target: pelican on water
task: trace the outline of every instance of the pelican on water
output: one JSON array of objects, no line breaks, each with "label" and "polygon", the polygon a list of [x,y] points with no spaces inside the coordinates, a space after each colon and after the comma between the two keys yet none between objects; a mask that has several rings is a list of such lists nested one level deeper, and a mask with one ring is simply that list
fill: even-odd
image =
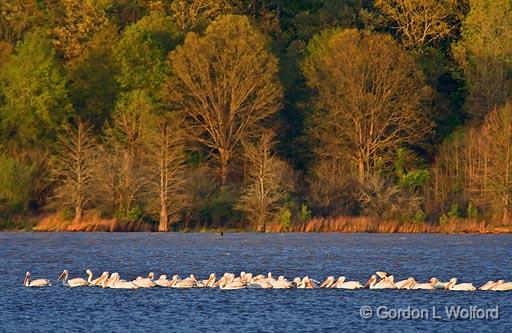
[{"label": "pelican on water", "polygon": [[346,281],[346,280],[345,276],[341,276],[337,279],[336,283],[333,284],[331,288],[344,289],[352,289],[350,290],[357,289],[365,287],[358,281]]},{"label": "pelican on water", "polygon": [[102,286],[114,289],[135,289],[139,288],[137,285],[130,281],[122,280],[119,273],[115,272],[110,277],[107,283],[107,279],[106,279],[102,282]]},{"label": "pelican on water", "polygon": [[393,276],[385,276],[379,281],[377,281],[377,277],[376,275],[372,275],[366,284],[365,287],[369,287],[371,289],[395,289],[397,288],[395,284],[394,285],[394,280]]},{"label": "pelican on water", "polygon": [[430,282],[434,288],[435,289],[445,289],[449,282],[442,282],[437,279],[438,278],[432,277],[430,280]]},{"label": "pelican on water", "polygon": [[476,290],[472,283],[463,283],[457,284],[457,278],[453,277],[455,278],[451,278],[448,284],[446,285],[445,289],[449,290],[458,291],[472,291]]},{"label": "pelican on water", "polygon": [[[88,281],[82,278],[78,278],[68,279],[69,274],[67,270],[64,270],[61,274],[58,279],[59,281],[62,280],[62,285],[68,287],[73,288],[75,287],[86,286],[89,284]],[[89,278],[91,278],[91,275],[89,275]]]},{"label": "pelican on water", "polygon": [[512,290],[512,282],[505,282],[504,280],[500,280],[489,290],[500,291],[505,291]]},{"label": "pelican on water", "polygon": [[331,288],[335,282],[335,280],[334,276],[328,276],[324,282],[322,282],[319,288]]},{"label": "pelican on water", "polygon": [[154,272],[150,272],[147,278],[139,277],[141,276],[138,277],[134,280],[131,282],[134,284],[138,287],[141,288],[147,288],[154,287],[157,285],[156,284],[153,280],[154,276]]},{"label": "pelican on water", "polygon": [[23,282],[23,286],[26,287],[42,287],[51,286],[51,281],[47,279],[41,279],[31,280],[31,273],[27,271]]},{"label": "pelican on water", "polygon": [[188,278],[181,280],[178,281],[172,285],[172,288],[178,288],[182,289],[187,288],[192,288],[196,286],[197,285],[197,281],[194,275],[192,273]]},{"label": "pelican on water", "polygon": [[160,275],[159,279],[155,280],[154,281],[155,285],[161,287],[169,287],[169,282],[171,282],[167,279],[167,275]]},{"label": "pelican on water", "polygon": [[412,277],[407,278],[407,279],[396,282],[395,285],[397,289],[411,289],[415,282],[415,279]]}]

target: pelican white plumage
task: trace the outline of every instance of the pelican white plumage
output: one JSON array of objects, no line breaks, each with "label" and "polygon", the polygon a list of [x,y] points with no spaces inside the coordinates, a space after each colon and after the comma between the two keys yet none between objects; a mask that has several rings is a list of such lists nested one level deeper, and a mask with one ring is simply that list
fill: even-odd
[{"label": "pelican white plumage", "polygon": [[272,284],[270,283],[271,275],[270,276],[270,280],[269,278],[264,276],[265,275],[257,275],[247,284],[247,288],[254,289],[270,289],[272,288]]},{"label": "pelican white plumage", "polygon": [[489,280],[483,285],[479,287],[478,286],[478,290],[486,291],[489,290],[501,281],[504,281],[502,280],[495,281]]},{"label": "pelican white plumage", "polygon": [[101,274],[98,278],[94,279],[92,279],[92,272],[89,270],[91,273],[90,277],[92,281],[89,284],[89,286],[101,286],[103,281],[108,279],[109,274],[110,273],[106,271]]},{"label": "pelican white plumage", "polygon": [[277,280],[273,280],[270,282],[272,286],[273,289],[288,289],[292,287],[292,283],[290,281],[286,280],[284,276],[279,276]]},{"label": "pelican white plumage", "polygon": [[86,286],[89,284],[88,281],[82,278],[78,278],[68,279],[69,274],[67,270],[64,270],[61,274],[58,279],[59,281],[62,280],[62,284],[63,286],[72,288],[77,287]]},{"label": "pelican white plumage", "polygon": [[371,289],[396,289],[396,285],[394,284],[394,280],[393,276],[386,276],[379,281],[377,281],[377,277],[376,275],[372,275],[366,284],[365,287],[369,287]]},{"label": "pelican white plumage", "polygon": [[111,275],[107,287],[114,289],[138,289],[139,287],[131,281],[122,280],[120,277],[119,273],[116,272]]},{"label": "pelican white plumage", "polygon": [[505,282],[504,280],[500,280],[489,290],[498,291],[507,291],[512,290],[512,282]]},{"label": "pelican white plumage", "polygon": [[245,285],[240,277],[235,277],[235,275],[231,273],[229,277],[226,281],[226,282],[221,285],[220,284],[220,289],[227,290],[236,290],[246,288],[246,285]]},{"label": "pelican white plumage", "polygon": [[215,273],[211,273],[209,276],[209,278],[205,280],[198,281],[197,287],[202,288],[211,288],[214,286],[216,279],[216,275]]},{"label": "pelican white plumage", "polygon": [[155,280],[154,282],[156,286],[163,287],[169,287],[169,282],[171,282],[167,279],[167,275],[160,275],[159,279]]},{"label": "pelican white plumage", "polygon": [[334,276],[328,276],[325,281],[321,283],[319,287],[320,288],[331,288],[335,282],[335,280]]},{"label": "pelican white plumage", "polygon": [[476,290],[472,283],[463,283],[457,284],[457,278],[453,277],[455,278],[451,278],[449,282],[446,286],[445,289],[449,290],[458,291],[472,291]]},{"label": "pelican white plumage", "polygon": [[181,289],[188,288],[193,288],[197,285],[197,281],[194,275],[192,273],[188,278],[178,281],[174,284],[173,284],[172,288],[177,288]]},{"label": "pelican white plumage", "polygon": [[414,278],[412,284],[409,289],[418,290],[431,290],[435,289],[432,283],[431,282],[423,283],[418,283]]},{"label": "pelican white plumage", "polygon": [[434,288],[435,289],[445,289],[449,282],[442,282],[437,279],[438,278],[432,277],[430,280],[430,282]]},{"label": "pelican white plumage", "polygon": [[407,279],[396,282],[395,285],[397,289],[411,289],[411,288],[415,282],[415,279],[412,277],[407,278]]},{"label": "pelican white plumage", "polygon": [[343,289],[351,289],[351,290],[355,289],[359,289],[365,287],[358,281],[346,281],[346,277],[344,276],[339,276],[335,284],[332,285],[332,288]]},{"label": "pelican white plumage", "polygon": [[23,286],[26,287],[42,287],[51,286],[51,281],[47,279],[39,279],[31,280],[31,273],[27,271],[23,282]]},{"label": "pelican white plumage", "polygon": [[317,288],[315,281],[310,278],[308,277],[310,276],[305,276],[302,281],[305,287],[303,288],[308,289],[312,289]]},{"label": "pelican white plumage", "polygon": [[154,274],[153,272],[150,272],[147,277],[147,278],[140,277],[140,276],[135,279],[136,280],[130,281],[138,287],[141,288],[148,288],[155,287],[156,285],[154,281],[153,282]]}]

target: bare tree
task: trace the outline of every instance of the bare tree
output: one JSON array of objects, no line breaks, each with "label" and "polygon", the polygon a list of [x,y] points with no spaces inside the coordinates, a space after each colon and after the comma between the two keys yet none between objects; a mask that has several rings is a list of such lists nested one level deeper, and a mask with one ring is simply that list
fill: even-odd
[{"label": "bare tree", "polygon": [[372,34],[351,29],[342,31],[328,32],[314,38],[309,47],[309,54],[304,63],[303,68],[309,84],[317,93],[315,113],[313,117],[314,126],[310,132],[320,143],[318,150],[321,156],[329,155],[337,161],[347,157],[355,164],[360,181],[390,159],[394,151],[404,144],[412,144],[424,139],[433,127],[429,119],[426,103],[431,95],[431,91],[413,59],[409,57],[391,37],[378,34]]},{"label": "bare tree", "polygon": [[281,175],[285,168],[285,164],[278,158],[272,150],[274,145],[272,132],[264,132],[256,144],[245,143],[244,145],[247,158],[249,162],[249,170],[248,174],[249,180],[248,184],[237,206],[239,210],[243,211],[249,218],[260,230],[265,231],[266,223],[272,216],[278,207],[279,200],[282,199],[284,193],[281,187]]},{"label": "bare tree", "polygon": [[153,197],[158,199],[158,204],[154,205],[159,214],[159,231],[165,232],[169,231],[170,224],[178,220],[180,211],[184,208],[184,204],[185,166],[184,139],[184,134],[180,123],[175,115],[167,114],[160,117],[154,121],[151,131],[148,149],[148,166],[152,178],[152,182],[149,190]]},{"label": "bare tree", "polygon": [[413,47],[430,45],[448,36],[458,27],[458,22],[462,19],[461,0],[376,0],[375,5],[392,23],[393,27],[398,32],[405,47],[411,48]]},{"label": "bare tree", "polygon": [[54,190],[55,195],[54,199],[54,203],[61,207],[70,206],[74,207],[75,213],[74,221],[79,223],[82,218],[84,209],[94,196],[93,184],[94,178],[94,165],[95,151],[97,147],[91,133],[91,127],[78,119],[75,126],[67,126],[64,131],[59,137],[59,151],[52,161],[50,170],[57,184]]},{"label": "bare tree", "polygon": [[150,179],[147,175],[146,165],[147,157],[147,141],[153,108],[148,96],[142,91],[136,90],[122,96],[117,105],[113,117],[112,125],[107,128],[105,152],[109,156],[104,160],[110,160],[108,164],[103,163],[102,176],[106,183],[99,185],[107,187],[101,192],[112,197],[103,198],[114,205],[117,212],[127,216],[132,208],[141,203],[147,191]]},{"label": "bare tree", "polygon": [[195,141],[213,150],[220,161],[221,177],[222,186],[228,182],[229,165],[233,151],[239,146],[241,141],[255,137],[261,129],[262,121],[278,111],[282,94],[282,90],[277,77],[278,71],[276,58],[268,51],[265,39],[249,22],[248,17],[238,16],[224,16],[212,23],[203,37],[193,33],[188,34],[184,44],[170,54],[169,58],[174,74],[166,86],[167,98],[186,115],[187,134]]}]

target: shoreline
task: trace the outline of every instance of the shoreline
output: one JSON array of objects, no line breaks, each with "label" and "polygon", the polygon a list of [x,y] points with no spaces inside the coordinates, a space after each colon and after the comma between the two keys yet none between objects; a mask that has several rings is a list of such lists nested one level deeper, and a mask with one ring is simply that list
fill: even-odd
[{"label": "shoreline", "polygon": [[[340,217],[336,218],[314,218],[307,222],[286,226],[281,224],[271,223],[265,226],[265,232],[260,228],[249,226],[238,227],[234,226],[205,226],[189,227],[181,225],[172,226],[170,232],[191,233],[312,233],[397,233],[412,234],[416,233],[433,234],[507,234],[512,233],[512,225],[495,222],[491,223],[484,221],[465,219],[453,219],[443,223],[384,221],[373,218],[363,217]],[[62,219],[57,214],[42,216],[33,216],[29,218],[20,217],[9,223],[0,220],[0,231],[5,232],[158,232],[156,225],[142,221],[126,221],[115,219],[104,219],[94,215],[89,215],[79,223]]]}]

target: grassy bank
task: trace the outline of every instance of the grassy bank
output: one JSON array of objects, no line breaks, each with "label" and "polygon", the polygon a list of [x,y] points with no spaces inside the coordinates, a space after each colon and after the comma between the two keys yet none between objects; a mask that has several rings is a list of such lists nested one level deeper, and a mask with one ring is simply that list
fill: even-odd
[{"label": "grassy bank", "polygon": [[[285,226],[281,224],[270,224],[266,226],[266,232],[333,232],[356,233],[366,232],[373,233],[476,233],[480,234],[497,233],[512,233],[512,224],[492,223],[484,221],[465,219],[452,219],[442,224],[435,224],[426,222],[420,223],[404,223],[396,221],[384,221],[373,218],[363,217],[339,217],[337,218],[314,218],[307,222],[290,226]],[[86,232],[125,232],[156,231],[156,225],[142,221],[128,221],[115,218],[105,219],[93,214],[88,214],[78,223],[63,218],[57,214],[40,216],[20,217],[5,220],[0,223],[0,230],[25,231],[55,231]],[[188,232],[214,232],[227,231],[248,232],[257,231],[257,228],[248,227],[244,228],[230,227],[219,228],[201,227],[188,227],[177,225],[174,230]]]}]

